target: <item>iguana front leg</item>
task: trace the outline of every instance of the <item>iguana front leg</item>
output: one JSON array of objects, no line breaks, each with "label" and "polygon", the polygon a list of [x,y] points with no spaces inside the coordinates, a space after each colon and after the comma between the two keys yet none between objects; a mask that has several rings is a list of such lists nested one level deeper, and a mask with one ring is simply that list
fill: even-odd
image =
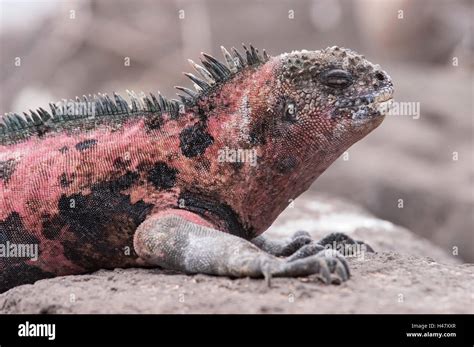
[{"label": "iguana front leg", "polygon": [[169,213],[150,217],[139,226],[134,237],[134,246],[137,253],[146,263],[188,273],[199,273],[235,277],[265,277],[269,283],[270,277],[295,277],[316,274],[326,283],[339,283],[348,279],[350,275],[345,259],[335,252],[331,254],[323,253],[289,262],[284,259],[276,257],[263,251],[248,241],[233,235],[225,233],[204,225],[198,217],[190,213],[186,216]]}]

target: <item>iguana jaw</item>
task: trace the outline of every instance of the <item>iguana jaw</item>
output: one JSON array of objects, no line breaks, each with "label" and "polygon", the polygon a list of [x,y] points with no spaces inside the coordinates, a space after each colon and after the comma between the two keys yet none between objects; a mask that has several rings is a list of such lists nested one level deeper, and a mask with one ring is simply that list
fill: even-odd
[{"label": "iguana jaw", "polygon": [[364,94],[361,96],[334,103],[336,107],[332,117],[335,117],[343,115],[354,120],[358,120],[370,118],[375,118],[385,116],[389,111],[393,101],[393,96],[394,90],[391,84],[377,91]]}]

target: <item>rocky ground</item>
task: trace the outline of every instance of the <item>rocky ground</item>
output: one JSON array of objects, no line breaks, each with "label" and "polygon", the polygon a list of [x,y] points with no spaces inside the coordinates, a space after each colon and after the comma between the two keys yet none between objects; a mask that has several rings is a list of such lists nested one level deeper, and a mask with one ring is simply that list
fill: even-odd
[{"label": "rocky ground", "polygon": [[285,237],[297,230],[308,230],[316,239],[332,231],[339,231],[368,242],[378,252],[348,259],[352,270],[352,280],[338,286],[326,286],[316,278],[274,279],[271,288],[266,287],[263,281],[250,279],[230,279],[201,275],[189,276],[156,269],[118,269],[111,271],[102,270],[89,275],[63,277],[39,281],[32,285],[22,285],[0,295],[0,313],[7,313],[474,313],[473,272],[474,264],[462,264],[458,259],[405,229],[376,218],[353,204],[326,196],[315,199],[305,195],[284,212],[268,232],[275,237]]}]

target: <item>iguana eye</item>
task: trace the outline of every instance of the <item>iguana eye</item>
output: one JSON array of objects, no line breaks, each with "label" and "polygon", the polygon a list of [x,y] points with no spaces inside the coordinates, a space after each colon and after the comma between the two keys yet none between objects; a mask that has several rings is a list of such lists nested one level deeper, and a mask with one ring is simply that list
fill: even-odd
[{"label": "iguana eye", "polygon": [[347,87],[352,84],[352,75],[348,72],[344,70],[340,69],[331,69],[333,70],[326,71],[322,76],[322,82],[328,86],[333,88],[337,88],[342,89]]}]

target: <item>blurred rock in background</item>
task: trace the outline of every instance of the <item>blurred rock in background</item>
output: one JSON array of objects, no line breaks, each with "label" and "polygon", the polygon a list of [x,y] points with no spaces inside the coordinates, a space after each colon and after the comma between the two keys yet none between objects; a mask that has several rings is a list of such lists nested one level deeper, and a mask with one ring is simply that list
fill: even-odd
[{"label": "blurred rock in background", "polygon": [[349,160],[339,159],[313,186],[307,195],[312,197],[322,191],[334,193],[360,203],[378,216],[404,226],[432,240],[450,253],[470,262],[474,261],[473,210],[473,77],[472,52],[474,46],[472,32],[473,2],[469,0],[371,1],[275,1],[271,0],[175,1],[46,1],[36,2],[5,0],[0,3],[0,112],[21,111],[46,105],[51,101],[100,92],[123,92],[127,89],[161,92],[172,98],[174,94],[173,85],[190,85],[180,72],[190,70],[185,59],[196,59],[202,50],[219,56],[219,46],[239,46],[241,42],[250,42],[272,54],[302,49],[313,50],[335,45],[350,47],[382,66],[392,77],[395,84],[397,101],[420,103],[420,116],[390,116],[378,130],[349,150]]}]

